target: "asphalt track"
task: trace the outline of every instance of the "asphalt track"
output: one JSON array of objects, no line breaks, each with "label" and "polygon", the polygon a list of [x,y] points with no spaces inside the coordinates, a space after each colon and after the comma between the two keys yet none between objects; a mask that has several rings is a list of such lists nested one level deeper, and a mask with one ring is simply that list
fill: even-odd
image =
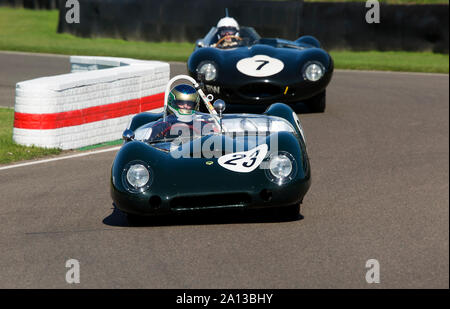
[{"label": "asphalt track", "polygon": [[[109,193],[110,167],[115,155],[113,151],[0,171],[0,288],[449,288],[449,75],[376,72],[337,71],[328,89],[327,111],[322,114],[301,114],[311,159],[313,183],[304,200],[299,220],[278,222],[252,213],[176,218],[149,222],[149,226],[129,227],[123,214],[113,208]],[[68,72],[67,57],[39,56],[0,53],[0,106],[13,106],[14,84],[18,81],[44,75]],[[70,257],[80,261],[81,284],[70,285],[65,282],[66,262]],[[380,284],[368,284],[365,279],[367,259],[377,259],[380,264],[381,280]],[[184,64],[172,64],[172,74],[184,71]]]}]

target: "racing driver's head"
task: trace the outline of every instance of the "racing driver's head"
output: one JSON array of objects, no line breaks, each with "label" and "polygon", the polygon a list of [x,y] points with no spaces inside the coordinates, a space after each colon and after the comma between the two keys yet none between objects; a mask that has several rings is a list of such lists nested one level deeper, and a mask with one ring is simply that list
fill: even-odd
[{"label": "racing driver's head", "polygon": [[239,36],[239,25],[235,19],[230,17],[225,17],[221,19],[220,19],[217,25],[217,29],[218,40],[219,40],[224,37],[229,36]]},{"label": "racing driver's head", "polygon": [[198,110],[199,102],[200,99],[198,94],[194,87],[185,84],[181,84],[174,87],[170,92],[168,96],[168,102],[167,104],[169,112],[173,113],[179,121],[186,122],[191,122],[193,118],[193,114]]}]

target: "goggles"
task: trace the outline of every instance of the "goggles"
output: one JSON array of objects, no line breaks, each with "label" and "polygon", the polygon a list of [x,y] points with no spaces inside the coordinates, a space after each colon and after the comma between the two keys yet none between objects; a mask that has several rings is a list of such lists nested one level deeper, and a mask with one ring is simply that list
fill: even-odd
[{"label": "goggles", "polygon": [[222,37],[232,35],[236,35],[237,31],[234,27],[224,27],[219,30],[219,35]]}]

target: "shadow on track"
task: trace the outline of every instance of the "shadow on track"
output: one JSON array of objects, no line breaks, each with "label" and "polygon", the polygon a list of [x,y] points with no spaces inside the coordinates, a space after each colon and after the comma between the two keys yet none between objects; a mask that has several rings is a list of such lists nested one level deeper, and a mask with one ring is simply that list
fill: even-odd
[{"label": "shadow on track", "polygon": [[129,222],[127,215],[118,209],[112,203],[112,213],[103,220],[103,224],[111,226],[118,226],[122,227],[131,226],[135,227],[144,226],[162,226],[185,225],[198,225],[221,224],[265,223],[276,223],[298,221],[304,218],[300,213],[295,217],[289,216],[278,213],[275,209],[265,210],[255,209],[207,210],[191,212],[184,214],[175,214],[150,217],[143,217],[136,221]]}]

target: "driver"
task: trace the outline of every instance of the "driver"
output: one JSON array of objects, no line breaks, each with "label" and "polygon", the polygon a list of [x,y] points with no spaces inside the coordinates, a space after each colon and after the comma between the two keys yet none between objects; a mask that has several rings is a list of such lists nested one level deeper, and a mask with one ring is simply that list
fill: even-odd
[{"label": "driver", "polygon": [[168,94],[167,109],[168,115],[164,121],[158,121],[152,126],[152,130],[150,140],[161,138],[170,134],[170,129],[172,125],[182,122],[191,127],[192,127],[194,115],[198,111],[200,98],[195,88],[189,85],[181,84],[174,87]]},{"label": "driver", "polygon": [[192,122],[194,113],[198,111],[200,98],[195,88],[189,85],[181,84],[174,87],[170,92],[168,96],[168,100],[167,105],[169,114],[171,114],[177,118],[177,121],[186,122]]},{"label": "driver", "polygon": [[[220,19],[217,25],[217,33],[218,43],[222,39],[224,40],[220,44],[221,47],[224,48],[234,47],[238,45],[238,42],[236,42],[236,37],[239,38],[239,25],[235,19],[230,17],[225,17]],[[212,45],[217,48],[217,43]]]}]

